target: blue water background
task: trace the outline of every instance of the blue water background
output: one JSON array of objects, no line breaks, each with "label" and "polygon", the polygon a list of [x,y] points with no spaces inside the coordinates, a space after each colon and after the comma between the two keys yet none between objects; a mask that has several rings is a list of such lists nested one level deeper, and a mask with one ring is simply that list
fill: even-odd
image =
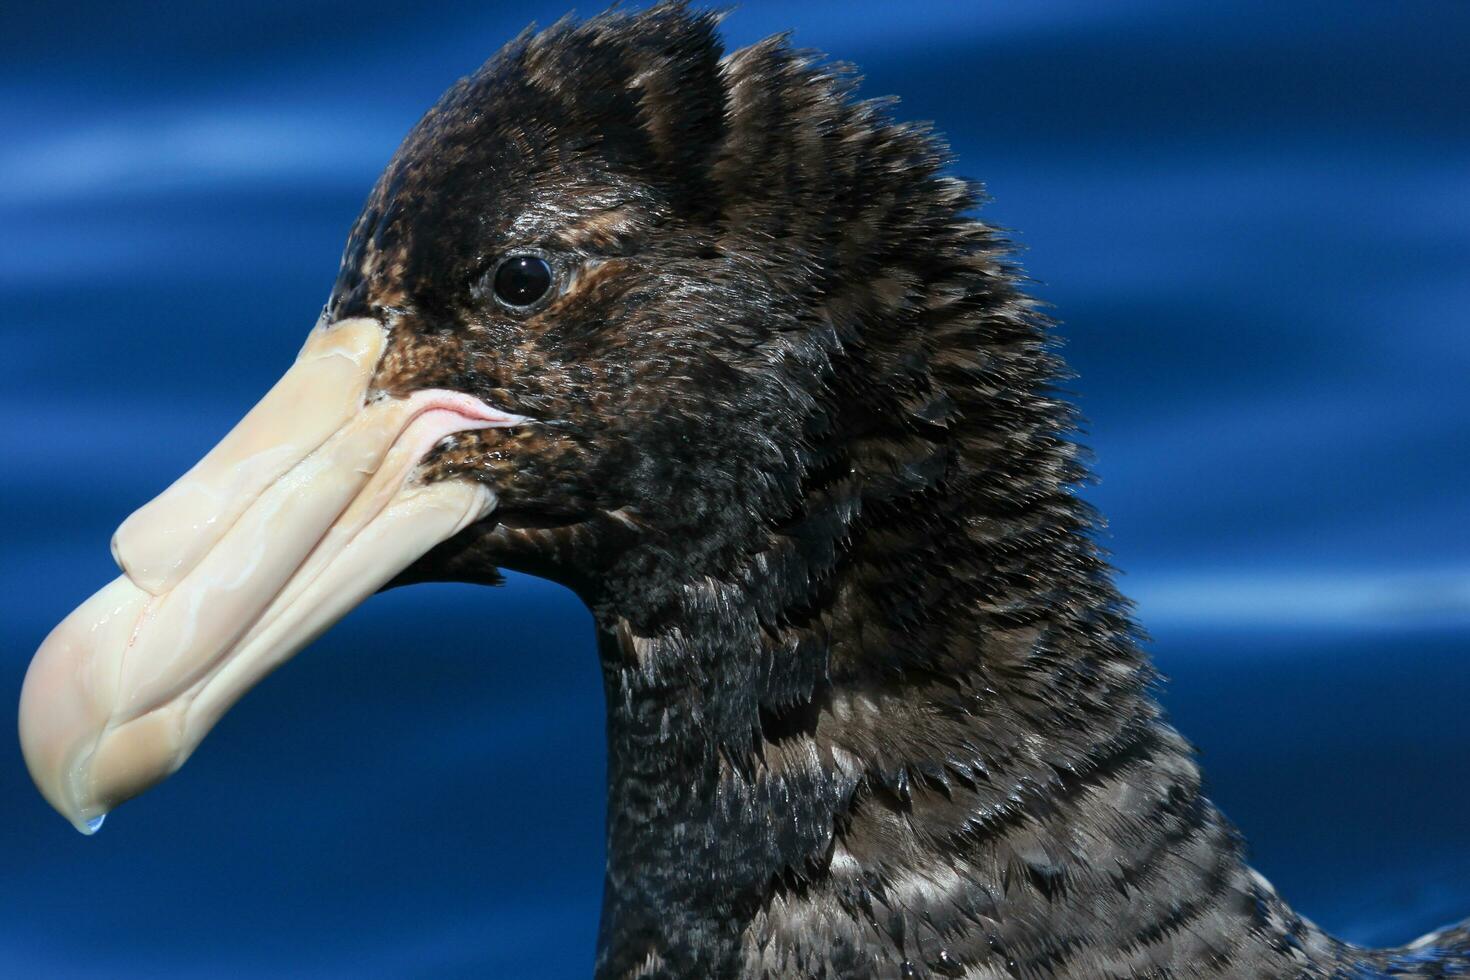
[{"label": "blue water background", "polygon": [[[732,45],[780,30],[864,67],[867,95],[901,94],[901,117],[935,120],[959,153],[959,171],[989,184],[991,220],[1015,229],[1037,289],[1061,319],[1102,482],[1087,494],[1112,520],[1108,540],[1171,683],[1164,698],[1179,726],[1201,746],[1212,793],[1252,841],[1256,864],[1303,913],[1356,942],[1398,943],[1470,910],[1470,331],[1470,5],[1449,0],[1184,3],[1142,0],[892,4],[744,2],[725,24]],[[0,457],[3,461],[0,692],[17,693],[26,661],[51,625],[114,573],[106,546],[112,527],[205,451],[288,364],[330,287],[347,227],[400,137],[442,90],[531,20],[551,22],[562,3],[257,2],[7,4],[0,14]],[[96,838],[79,837],[33,791],[12,738],[0,739],[0,975],[62,977],[586,975],[592,959],[602,876],[602,699],[587,615],[562,589],[516,576],[503,590],[426,585],[376,597],[245,699],[174,779],[120,810]]]}]

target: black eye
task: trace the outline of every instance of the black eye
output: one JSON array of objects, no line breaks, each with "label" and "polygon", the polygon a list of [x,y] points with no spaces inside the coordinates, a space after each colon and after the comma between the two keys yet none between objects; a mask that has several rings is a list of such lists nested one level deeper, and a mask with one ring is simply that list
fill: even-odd
[{"label": "black eye", "polygon": [[504,305],[517,310],[523,310],[533,306],[549,293],[554,278],[552,268],[546,260],[536,254],[513,254],[504,258],[495,270],[493,281],[494,296]]}]

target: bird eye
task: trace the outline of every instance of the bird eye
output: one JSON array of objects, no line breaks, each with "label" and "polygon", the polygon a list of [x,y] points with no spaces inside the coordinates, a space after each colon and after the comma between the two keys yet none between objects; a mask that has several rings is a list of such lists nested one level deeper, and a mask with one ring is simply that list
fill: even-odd
[{"label": "bird eye", "polygon": [[493,291],[496,299],[503,305],[517,311],[523,311],[534,306],[550,292],[554,277],[551,265],[542,257],[536,254],[522,253],[509,255],[502,259],[495,271],[493,278]]}]

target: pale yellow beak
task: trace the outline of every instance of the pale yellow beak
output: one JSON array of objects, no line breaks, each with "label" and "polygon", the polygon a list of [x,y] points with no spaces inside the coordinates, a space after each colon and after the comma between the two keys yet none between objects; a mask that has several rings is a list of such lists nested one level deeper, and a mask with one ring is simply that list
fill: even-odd
[{"label": "pale yellow beak", "polygon": [[386,343],[386,329],[375,320],[355,319],[317,328],[286,375],[210,453],[178,481],[124,522],[113,539],[113,555],[124,573],[77,608],[44,640],[27,671],[19,707],[20,742],[32,777],[47,800],[80,830],[91,834],[110,810],[176,771],[219,718],[242,694],[429,549],[491,513],[496,497],[484,485],[458,480],[425,483],[416,477],[420,462],[432,446],[455,432],[525,423],[462,393],[430,389],[402,399],[376,395],[369,387]]}]

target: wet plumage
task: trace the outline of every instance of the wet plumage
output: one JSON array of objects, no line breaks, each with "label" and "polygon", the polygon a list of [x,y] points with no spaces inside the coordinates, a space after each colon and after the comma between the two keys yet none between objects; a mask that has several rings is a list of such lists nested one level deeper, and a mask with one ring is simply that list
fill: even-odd
[{"label": "wet plumage", "polygon": [[[1089,476],[1072,409],[1056,387],[1067,374],[1002,236],[975,217],[979,188],[953,176],[943,144],[923,127],[896,122],[886,103],[858,101],[851,72],[777,39],[725,54],[713,18],[676,4],[558,25],[520,38],[448,93],[404,141],[354,226],[323,324],[365,318],[390,330],[373,389],[388,398],[435,388],[466,393],[532,422],[457,433],[431,453],[429,479],[480,481],[495,491],[499,509],[416,562],[401,578],[495,582],[499,567],[523,570],[569,584],[593,610],[608,701],[608,865],[597,970],[600,977],[1341,977],[1470,975],[1470,932],[1454,929],[1400,951],[1368,952],[1338,942],[1298,916],[1244,861],[1240,838],[1206,797],[1190,745],[1162,718],[1140,633],[1093,536],[1097,521],[1077,493]],[[544,261],[550,283],[501,281],[505,260]]]}]

